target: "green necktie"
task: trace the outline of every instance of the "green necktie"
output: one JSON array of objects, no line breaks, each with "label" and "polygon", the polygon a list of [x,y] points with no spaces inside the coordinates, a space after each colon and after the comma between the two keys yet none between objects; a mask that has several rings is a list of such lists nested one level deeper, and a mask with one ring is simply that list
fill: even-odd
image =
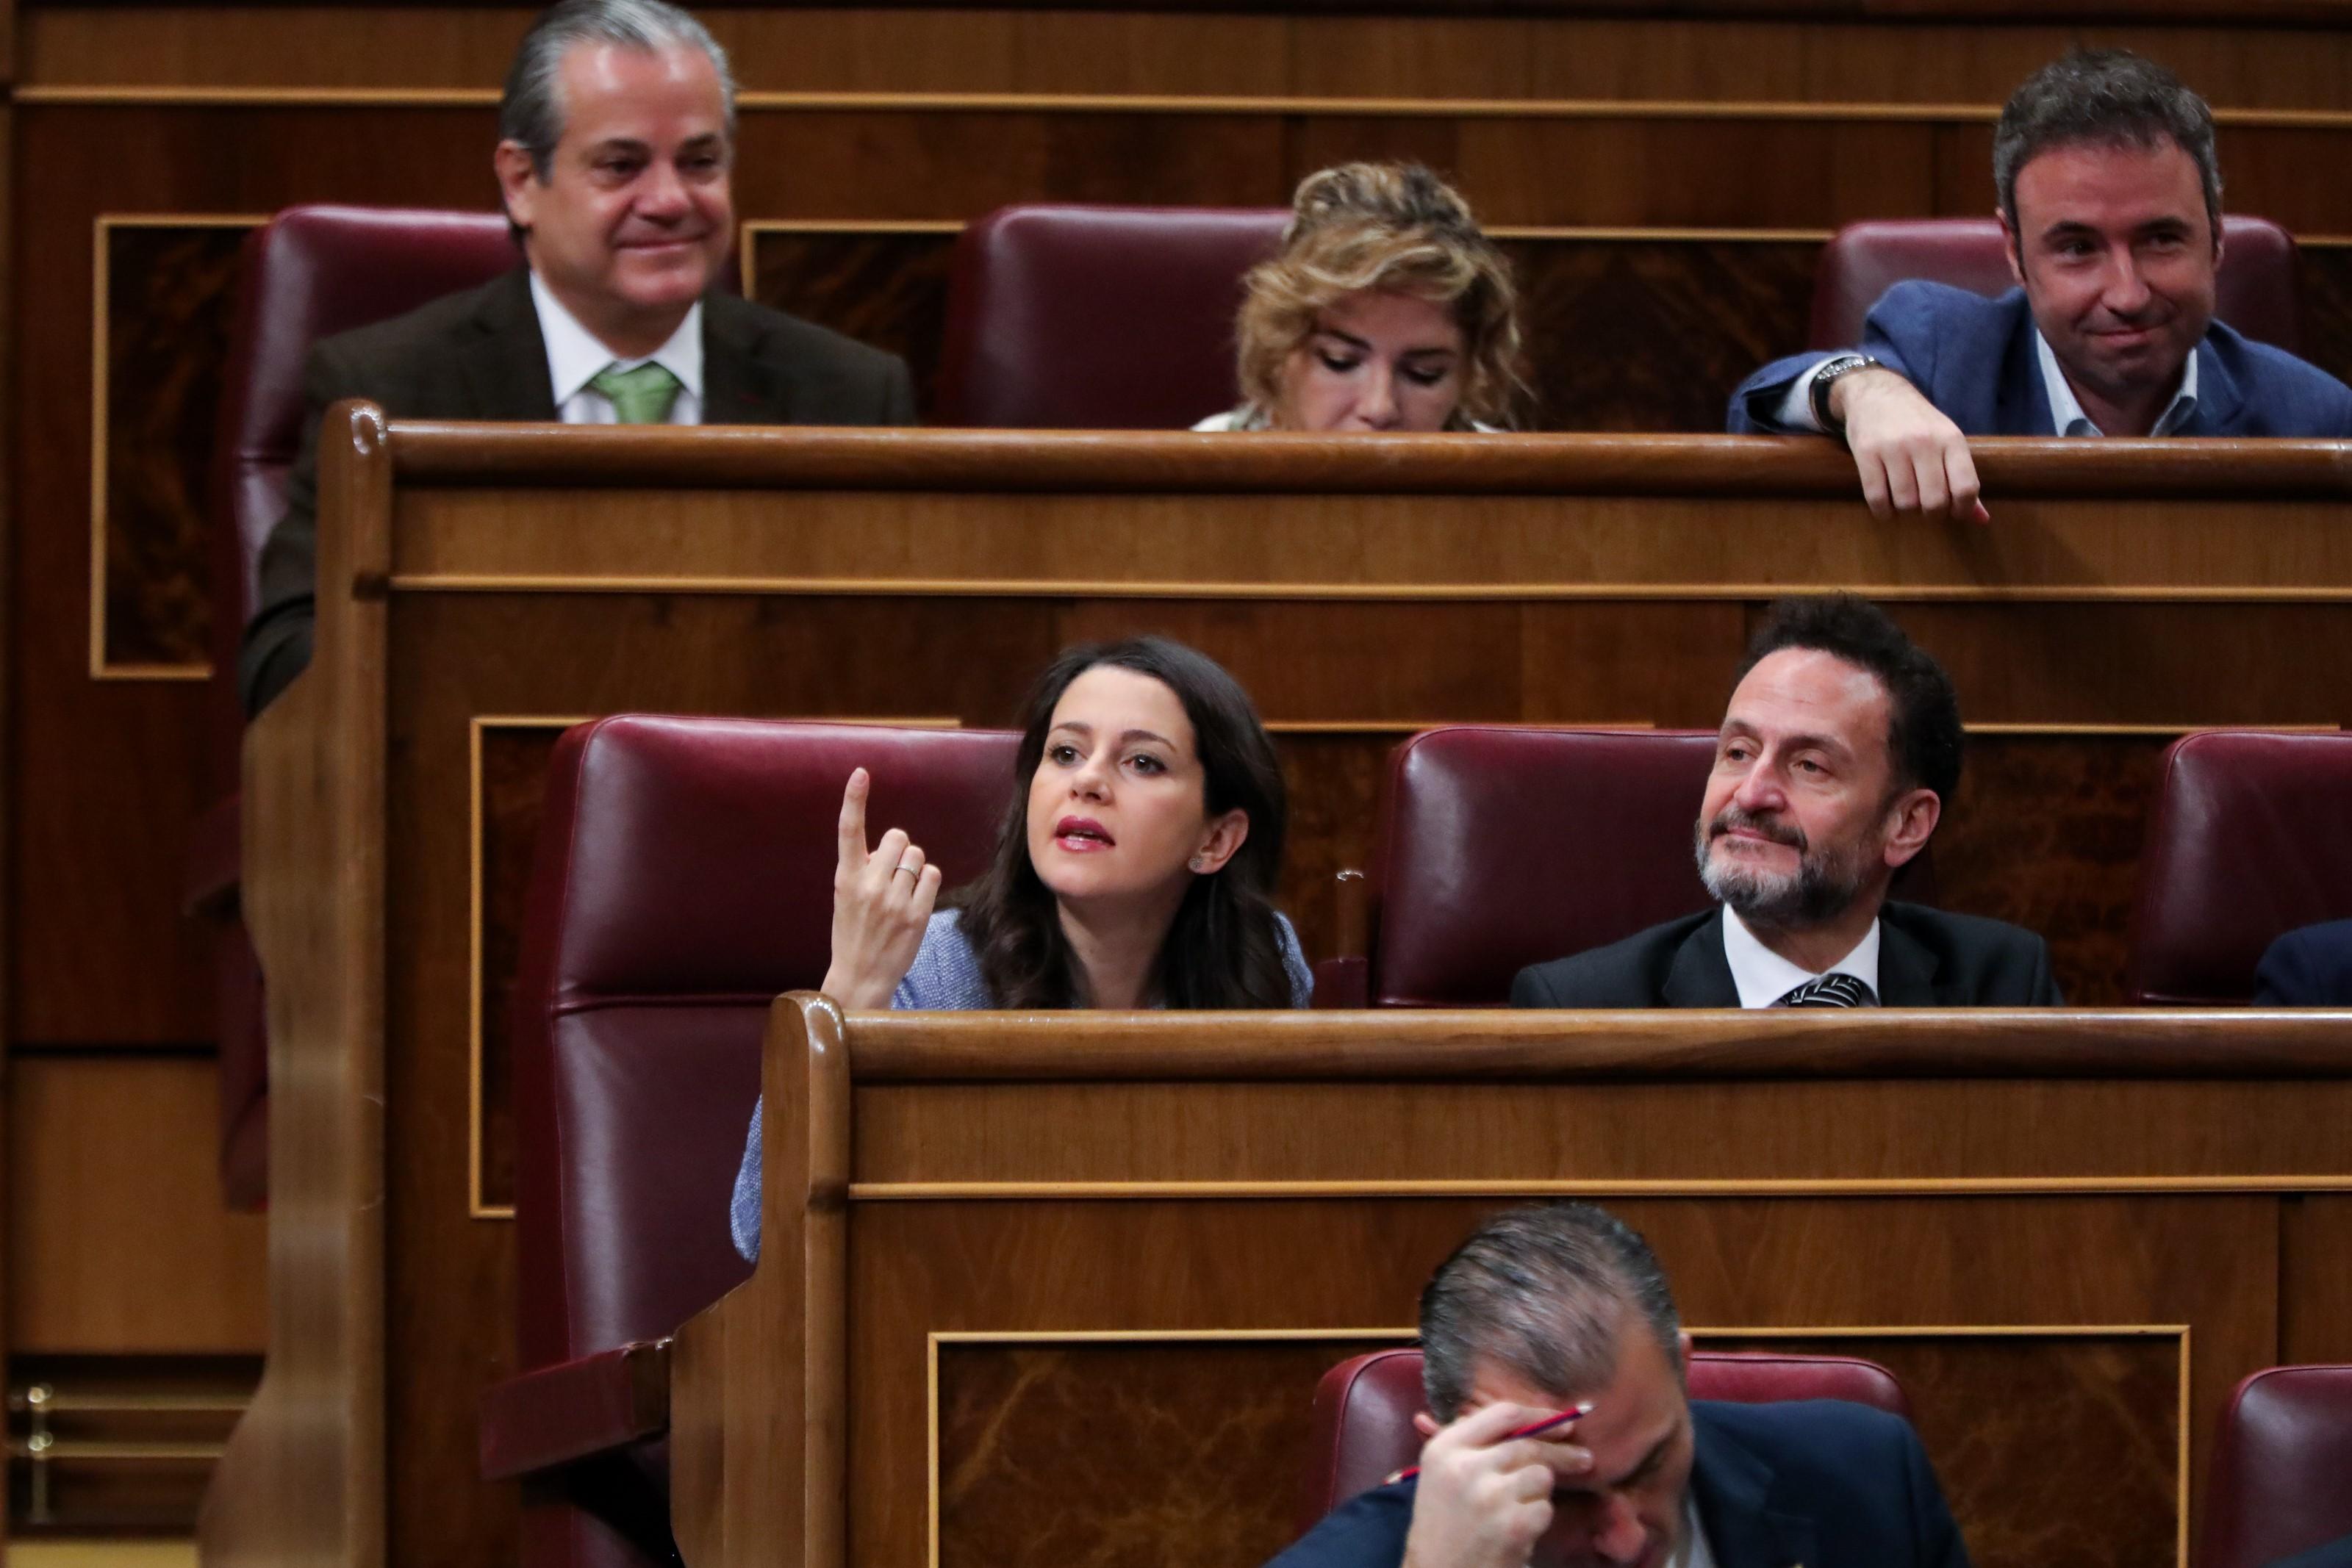
[{"label": "green necktie", "polygon": [[618,422],[625,424],[666,423],[682,384],[672,372],[656,361],[648,361],[629,370],[621,370],[615,362],[595,374],[587,384],[612,402]]}]

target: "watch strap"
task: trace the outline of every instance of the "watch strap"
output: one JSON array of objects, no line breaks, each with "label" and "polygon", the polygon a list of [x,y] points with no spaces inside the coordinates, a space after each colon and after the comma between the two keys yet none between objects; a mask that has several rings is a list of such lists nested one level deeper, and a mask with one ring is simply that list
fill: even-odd
[{"label": "watch strap", "polygon": [[1830,404],[1830,392],[1836,381],[1862,370],[1882,367],[1882,362],[1860,353],[1847,353],[1832,358],[1816,369],[1809,391],[1809,405],[1816,422],[1824,431],[1842,434],[1843,423],[1832,415]]}]

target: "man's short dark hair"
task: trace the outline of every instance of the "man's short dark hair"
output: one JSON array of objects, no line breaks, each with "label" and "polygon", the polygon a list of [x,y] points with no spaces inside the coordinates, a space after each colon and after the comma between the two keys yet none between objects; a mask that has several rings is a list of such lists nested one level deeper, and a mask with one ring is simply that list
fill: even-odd
[{"label": "man's short dark hair", "polygon": [[2214,120],[2208,104],[2168,69],[2126,49],[2075,47],[2038,72],[2011,95],[2000,117],[1993,143],[1993,169],[1999,204],[2013,233],[2019,229],[2015,187],[2019,171],[2039,153],[2070,145],[2129,146],[2154,150],[2168,139],[2181,148],[2198,166],[2210,224],[2217,245],[2221,235],[2221,181],[2216,154]]},{"label": "man's short dark hair", "polygon": [[1600,1386],[1614,1374],[1621,1333],[1635,1322],[1653,1333],[1672,1365],[1681,1368],[1679,1320],[1664,1271],[1643,1238],[1613,1216],[1592,1204],[1558,1203],[1513,1207],[1487,1220],[1438,1268],[1421,1296],[1420,1313],[1425,1399],[1440,1421],[1453,1420],[1467,1397],[1477,1365],[1484,1362],[1512,1373],[1536,1389],[1563,1398]]},{"label": "man's short dark hair", "polygon": [[1768,655],[1788,648],[1818,650],[1874,674],[1889,695],[1890,706],[1888,746],[1895,789],[1926,788],[1949,803],[1961,773],[1964,738],[1957,695],[1947,672],[1878,607],[1857,595],[1843,594],[1786,599],[1773,604],[1736,676],[1735,685]]}]

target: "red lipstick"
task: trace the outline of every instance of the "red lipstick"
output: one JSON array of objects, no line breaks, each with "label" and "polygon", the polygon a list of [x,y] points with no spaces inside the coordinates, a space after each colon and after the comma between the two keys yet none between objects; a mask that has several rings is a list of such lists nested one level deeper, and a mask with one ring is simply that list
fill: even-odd
[{"label": "red lipstick", "polygon": [[1115,839],[1100,823],[1090,818],[1066,816],[1057,822],[1055,831],[1055,842],[1068,852],[1096,852],[1114,846]]}]

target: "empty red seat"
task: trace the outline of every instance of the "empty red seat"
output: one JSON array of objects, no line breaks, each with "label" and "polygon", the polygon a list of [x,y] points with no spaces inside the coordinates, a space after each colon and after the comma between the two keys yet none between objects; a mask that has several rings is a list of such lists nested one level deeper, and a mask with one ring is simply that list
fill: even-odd
[{"label": "empty red seat", "polygon": [[2260,1568],[2352,1533],[2352,1365],[2303,1365],[2269,1368],[2244,1378],[2225,1406],[2209,1474],[2198,1568]]},{"label": "empty red seat", "polygon": [[1444,1007],[1503,1005],[1520,967],[1605,945],[1711,903],[1694,866],[1693,832],[1717,741],[1713,732],[1576,730],[1464,725],[1422,732],[1392,753],[1371,869],[1366,885],[1368,960],[1344,958],[1318,967],[1318,1006]]},{"label": "empty red seat", "polygon": [[2301,925],[2352,915],[2352,735],[2341,732],[2210,731],[2185,736],[2168,748],[2141,856],[2128,961],[2128,994],[2134,1002],[2162,1006],[2238,1005],[2252,1000],[2256,966],[2271,941]]},{"label": "empty red seat", "polygon": [[941,423],[989,427],[1183,429],[1237,402],[1233,329],[1245,272],[1276,250],[1289,210],[1129,207],[1064,204],[1001,207],[970,225],[956,246],[940,378]]},{"label": "empty red seat", "polygon": [[[1870,221],[1844,226],[1830,240],[1817,262],[1808,346],[1816,349],[1849,348],[1860,342],[1867,311],[1892,284],[1907,279],[1930,279],[1992,298],[2014,287],[2000,222],[1988,217]],[[2250,338],[2295,352],[2301,345],[2300,277],[2294,242],[2285,230],[2266,219],[2225,214],[2223,258],[2217,280],[2217,317]]]},{"label": "empty red seat", "polygon": [[[749,1274],[729,1237],[728,1202],[759,1086],[760,1040],[775,996],[820,984],[828,963],[836,824],[844,784],[855,766],[870,770],[872,831],[905,827],[954,885],[981,871],[1013,787],[1013,734],[821,724],[619,716],[570,730],[555,751],[523,930],[514,1011],[519,1365],[528,1375],[667,1335]],[[525,1482],[524,1561],[534,1568],[636,1568],[650,1559],[607,1520],[635,1492],[639,1516],[666,1530],[667,1467],[661,1436],[647,1433],[621,1457],[590,1452]],[[569,1418],[564,1406],[494,1396],[506,1427],[485,1432],[485,1455],[513,1450],[517,1429],[538,1442]]]},{"label": "empty red seat", "polygon": [[[1327,1371],[1315,1390],[1310,1469],[1302,1493],[1299,1524],[1302,1531],[1341,1502],[1381,1485],[1394,1472],[1417,1462],[1423,1441],[1412,1419],[1424,1409],[1422,1352],[1416,1348],[1398,1348],[1356,1356]],[[1698,1351],[1690,1357],[1687,1385],[1690,1398],[1745,1403],[1829,1398],[1864,1404],[1908,1418],[1908,1405],[1891,1372],[1867,1360],[1836,1356]]]}]

